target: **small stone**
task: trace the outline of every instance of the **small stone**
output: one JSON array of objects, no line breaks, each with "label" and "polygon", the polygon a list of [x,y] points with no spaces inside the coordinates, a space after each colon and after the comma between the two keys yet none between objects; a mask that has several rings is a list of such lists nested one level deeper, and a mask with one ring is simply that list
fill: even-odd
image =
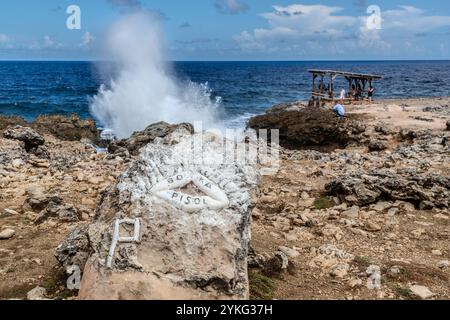
[{"label": "small stone", "polygon": [[94,200],[93,200],[89,198],[82,198],[81,203],[82,205],[89,206],[94,206],[95,204]]},{"label": "small stone", "polygon": [[0,240],[6,240],[11,238],[15,235],[15,231],[12,229],[6,229],[0,232]]},{"label": "small stone", "polygon": [[437,267],[441,269],[444,269],[450,267],[450,261],[448,260],[443,260],[439,262],[438,261]]},{"label": "small stone", "polygon": [[31,290],[27,293],[27,300],[47,300],[45,297],[46,293],[47,293],[45,288],[41,287],[38,286]]},{"label": "small stone", "polygon": [[354,206],[349,209],[341,213],[341,216],[345,218],[352,219],[357,219],[359,215],[359,208],[358,206]]},{"label": "small stone", "polygon": [[310,198],[309,194],[307,192],[303,191],[301,195],[301,198],[304,200],[306,200]]},{"label": "small stone", "polygon": [[449,220],[450,218],[449,216],[439,213],[439,214],[434,215],[434,218],[438,219]]},{"label": "small stone", "polygon": [[398,215],[399,209],[397,208],[393,207],[389,209],[387,213],[387,215],[392,216],[396,215],[397,213]]},{"label": "small stone", "polygon": [[434,208],[435,207],[434,203],[433,203],[429,201],[422,201],[419,205],[419,209],[422,210],[430,210]]},{"label": "small stone", "polygon": [[381,151],[386,150],[388,147],[386,142],[385,141],[377,140],[374,139],[370,141],[368,147],[370,152]]},{"label": "small stone", "polygon": [[348,273],[348,271],[350,268],[349,264],[345,263],[340,263],[334,266],[333,267],[330,273],[331,276],[341,279],[345,277]]},{"label": "small stone", "polygon": [[414,205],[412,203],[406,202],[402,205],[403,210],[407,213],[411,213],[415,211],[416,210]]},{"label": "small stone", "polygon": [[25,163],[22,159],[18,158],[16,160],[15,158],[12,162],[12,166],[16,168],[18,168],[22,167]]},{"label": "small stone", "polygon": [[411,231],[411,233],[414,237],[418,238],[427,233],[426,232],[423,228],[422,228],[421,228]]},{"label": "small stone", "polygon": [[382,227],[377,224],[373,222],[370,221],[366,223],[364,227],[366,231],[372,232],[376,232],[381,231]]},{"label": "small stone", "polygon": [[102,177],[93,177],[88,180],[89,182],[89,183],[97,185],[105,181],[104,180]]},{"label": "small stone", "polygon": [[369,237],[369,234],[365,231],[358,228],[351,228],[350,231],[355,234],[357,235],[366,236],[364,237]]},{"label": "small stone", "polygon": [[389,202],[381,201],[375,204],[370,207],[371,210],[374,210],[378,212],[382,212],[391,207],[393,205]]},{"label": "small stone", "polygon": [[282,263],[281,269],[284,270],[286,270],[288,268],[289,262],[288,257],[285,253],[280,251],[277,251],[274,253],[275,257],[276,257],[280,259]]},{"label": "small stone", "polygon": [[[276,239],[280,238],[280,235],[279,234],[274,232],[270,232],[269,235],[271,237]],[[288,238],[287,240],[289,241]]]},{"label": "small stone", "polygon": [[439,250],[432,250],[432,254],[437,256],[441,256],[442,254],[443,253]]},{"label": "small stone", "polygon": [[290,258],[294,258],[299,256],[300,255],[298,251],[288,247],[281,246],[277,249],[287,255]]},{"label": "small stone", "polygon": [[394,266],[389,269],[389,273],[393,275],[396,275],[401,273],[401,271],[400,267],[396,266]]},{"label": "small stone", "polygon": [[330,224],[326,224],[322,231],[324,236],[329,237],[333,237],[338,241],[342,239],[343,235],[342,229],[337,226]]},{"label": "small stone", "polygon": [[7,208],[3,210],[4,214],[7,215],[18,215],[19,213],[17,211],[10,209]]},{"label": "small stone", "polygon": [[416,296],[424,300],[433,297],[435,294],[431,292],[429,288],[424,286],[418,285],[414,285],[409,288],[412,293]]},{"label": "small stone", "polygon": [[349,281],[349,286],[352,288],[358,287],[362,286],[363,282],[361,279],[353,279]]}]

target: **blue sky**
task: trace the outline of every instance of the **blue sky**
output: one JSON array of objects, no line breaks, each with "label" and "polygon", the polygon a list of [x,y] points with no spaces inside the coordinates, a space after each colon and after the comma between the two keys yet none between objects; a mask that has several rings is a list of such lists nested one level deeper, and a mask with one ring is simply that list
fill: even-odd
[{"label": "blue sky", "polygon": [[[138,10],[155,11],[160,18],[170,60],[322,60],[407,59],[450,59],[450,1],[424,0],[415,1],[383,0],[373,1],[363,0],[324,1],[292,0],[125,0],[16,0],[0,2],[0,59],[67,60],[82,60],[101,59],[100,47],[108,26],[128,12]],[[81,30],[67,30],[66,25],[67,15],[66,8],[74,4],[81,8]],[[368,27],[366,18],[370,15],[366,12],[369,5],[377,5],[381,10],[381,29]]]}]

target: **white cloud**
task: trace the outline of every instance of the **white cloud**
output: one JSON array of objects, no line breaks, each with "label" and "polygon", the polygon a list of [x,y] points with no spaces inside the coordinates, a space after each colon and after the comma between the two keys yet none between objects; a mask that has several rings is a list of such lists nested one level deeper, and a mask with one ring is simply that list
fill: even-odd
[{"label": "white cloud", "polygon": [[394,29],[410,33],[425,32],[443,27],[450,26],[450,16],[446,16],[426,15],[427,11],[410,6],[399,6],[399,8],[394,10],[389,10],[382,12],[383,24],[383,28],[391,30]]},{"label": "white cloud", "polygon": [[6,49],[10,49],[14,48],[14,45],[11,40],[9,36],[5,34],[0,34],[0,48]]},{"label": "white cloud", "polygon": [[215,3],[216,8],[221,12],[227,14],[232,14],[245,13],[248,9],[248,5],[240,0],[216,0]]},{"label": "white cloud", "polygon": [[28,48],[32,50],[49,49],[59,49],[64,47],[63,44],[60,43],[53,40],[51,36],[47,35],[46,35],[39,41],[35,42],[28,46]]},{"label": "white cloud", "polygon": [[343,8],[320,5],[307,5],[295,4],[287,6],[273,6],[274,11],[261,14],[266,20],[270,27],[265,29],[261,28],[254,29],[253,32],[245,31],[233,38],[242,48],[247,50],[252,48],[262,50],[272,49],[276,43],[278,46],[280,41],[285,41],[285,45],[298,44],[298,41],[307,40],[311,40],[330,39],[344,37],[348,29],[354,29],[358,24],[358,17],[335,15],[343,10]]},{"label": "white cloud", "polygon": [[9,39],[7,35],[5,34],[0,34],[0,44],[3,44],[9,41]]},{"label": "white cloud", "polygon": [[96,38],[89,32],[85,32],[83,36],[82,37],[82,41],[80,45],[80,46],[84,47],[88,47],[94,43]]},{"label": "white cloud", "polygon": [[246,30],[232,37],[243,51],[294,51],[312,54],[327,52],[338,55],[353,53],[371,53],[376,49],[384,49],[401,48],[407,41],[411,46],[415,46],[414,50],[423,51],[423,46],[419,42],[424,39],[418,39],[417,34],[432,31],[443,27],[450,26],[450,16],[442,16],[430,15],[424,10],[410,6],[400,6],[394,9],[381,12],[382,22],[382,30],[367,29],[367,16],[353,16],[343,14],[344,9],[337,6],[292,4],[287,6],[273,5],[273,11],[261,14],[269,27],[263,28],[257,28],[251,31]]}]

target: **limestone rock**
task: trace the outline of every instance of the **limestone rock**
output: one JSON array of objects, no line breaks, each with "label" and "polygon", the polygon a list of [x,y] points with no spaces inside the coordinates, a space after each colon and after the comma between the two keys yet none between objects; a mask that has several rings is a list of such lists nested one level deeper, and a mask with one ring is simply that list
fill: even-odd
[{"label": "limestone rock", "polygon": [[414,285],[409,288],[412,293],[416,296],[423,300],[431,298],[435,295],[433,292],[431,292],[429,288],[424,286],[418,285]]},{"label": "limestone rock", "polygon": [[322,271],[328,273],[333,276],[340,278],[342,278],[346,276],[350,267],[348,263],[354,260],[354,255],[339,249],[335,246],[330,244],[326,244],[321,246],[318,250],[317,256],[310,261],[309,265],[312,267],[318,267],[322,269]]},{"label": "limestone rock", "polygon": [[339,263],[335,265],[334,265],[331,270],[330,275],[337,278],[341,279],[345,277],[347,275],[350,268],[350,265],[346,263]]},{"label": "limestone rock", "polygon": [[304,147],[317,146],[333,146],[340,147],[345,146],[353,142],[360,141],[366,129],[365,125],[361,122],[357,120],[355,115],[351,115],[348,121],[342,122],[338,121],[335,116],[330,110],[321,108],[312,108],[308,107],[289,111],[282,108],[275,110],[266,114],[254,117],[249,120],[248,127],[256,130],[263,129],[280,129],[280,146],[290,149],[299,149]]},{"label": "limestone rock", "polygon": [[148,144],[152,142],[157,138],[163,138],[167,136],[176,130],[180,129],[183,130],[187,130],[191,133],[195,132],[191,124],[184,123],[176,125],[172,125],[164,122],[158,122],[147,127],[145,130],[133,133],[129,138],[117,141],[113,141],[108,147],[109,152],[117,155],[122,154],[126,151],[134,155],[138,155],[141,148]]},{"label": "limestone rock", "polygon": [[47,293],[46,289],[38,286],[31,290],[27,293],[27,300],[47,300],[47,298],[45,296]]},{"label": "limestone rock", "polygon": [[326,191],[329,195],[338,196],[351,204],[363,206],[375,203],[386,198],[393,200],[401,200],[416,203],[423,201],[437,207],[450,207],[450,178],[437,174],[418,175],[418,174],[409,170],[399,170],[395,171],[388,170],[368,171],[370,172],[359,171],[346,175],[344,175],[332,181],[325,186]]},{"label": "limestone rock", "polygon": [[5,229],[0,232],[0,240],[6,240],[12,238],[15,234],[15,230],[11,229]]},{"label": "limestone rock", "polygon": [[[142,149],[138,160],[117,179],[117,183],[104,194],[93,223],[88,226],[87,232],[91,253],[85,266],[80,291],[80,299],[247,299],[249,292],[247,269],[247,260],[250,232],[249,226],[251,211],[254,205],[251,194],[258,181],[258,174],[254,166],[245,162],[237,163],[228,158],[224,161],[223,138],[210,134],[191,134],[191,130],[181,127],[162,139],[157,139]],[[203,137],[203,152],[192,157],[193,139],[197,141]],[[80,244],[84,248],[85,240],[81,235]],[[69,260],[63,254],[61,261]]]},{"label": "limestone rock", "polygon": [[12,126],[14,127],[10,127],[4,131],[3,136],[8,139],[18,140],[24,142],[25,151],[30,152],[35,149],[44,144],[45,140],[37,132],[32,129],[28,127],[16,126]]},{"label": "limestone rock", "polygon": [[60,139],[66,141],[79,141],[82,139],[87,139],[96,143],[99,139],[99,133],[95,121],[91,119],[80,119],[78,115],[72,114],[71,116],[51,115],[46,115],[40,116],[31,124],[38,132],[51,134]]},{"label": "limestone rock", "polygon": [[26,198],[22,206],[22,210],[25,212],[33,212],[38,213],[38,217],[33,221],[37,224],[40,224],[46,220],[51,217],[56,217],[62,222],[76,222],[80,220],[80,215],[77,209],[73,205],[69,204],[65,204],[62,198],[58,196],[50,195],[38,194],[33,196]]},{"label": "limestone rock", "polygon": [[300,255],[298,251],[294,249],[288,247],[280,246],[278,250],[282,252],[287,255],[287,256],[291,258],[295,258],[299,256]]},{"label": "limestone rock", "polygon": [[359,215],[359,207],[357,206],[352,206],[351,208],[341,213],[341,216],[348,219],[358,219]]},{"label": "limestone rock", "polygon": [[382,151],[387,149],[387,144],[385,141],[377,140],[371,140],[368,145],[369,151],[373,152]]},{"label": "limestone rock", "polygon": [[381,231],[382,227],[374,222],[370,221],[369,221],[365,223],[364,228],[367,231],[372,232],[376,232]]},{"label": "limestone rock", "polygon": [[89,241],[88,230],[88,226],[84,225],[75,228],[69,235],[56,249],[54,253],[57,260],[66,268],[74,265],[78,266],[82,271],[91,252]]}]

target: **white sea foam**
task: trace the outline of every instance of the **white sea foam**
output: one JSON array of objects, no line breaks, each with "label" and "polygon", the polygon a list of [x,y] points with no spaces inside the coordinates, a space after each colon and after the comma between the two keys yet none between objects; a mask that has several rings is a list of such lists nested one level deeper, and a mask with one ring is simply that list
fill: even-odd
[{"label": "white sea foam", "polygon": [[211,99],[211,91],[206,84],[197,84],[190,81],[182,81],[174,79],[170,74],[161,31],[157,19],[150,14],[142,13],[135,13],[123,17],[109,28],[105,46],[106,58],[114,61],[117,68],[114,72],[109,72],[110,84],[101,86],[98,93],[91,101],[90,110],[103,126],[113,130],[119,138],[127,137],[134,131],[143,129],[150,124],[159,121],[165,121],[170,123],[189,122],[202,122],[203,129],[214,128],[221,128],[221,124],[217,119],[217,114],[221,99]]}]

